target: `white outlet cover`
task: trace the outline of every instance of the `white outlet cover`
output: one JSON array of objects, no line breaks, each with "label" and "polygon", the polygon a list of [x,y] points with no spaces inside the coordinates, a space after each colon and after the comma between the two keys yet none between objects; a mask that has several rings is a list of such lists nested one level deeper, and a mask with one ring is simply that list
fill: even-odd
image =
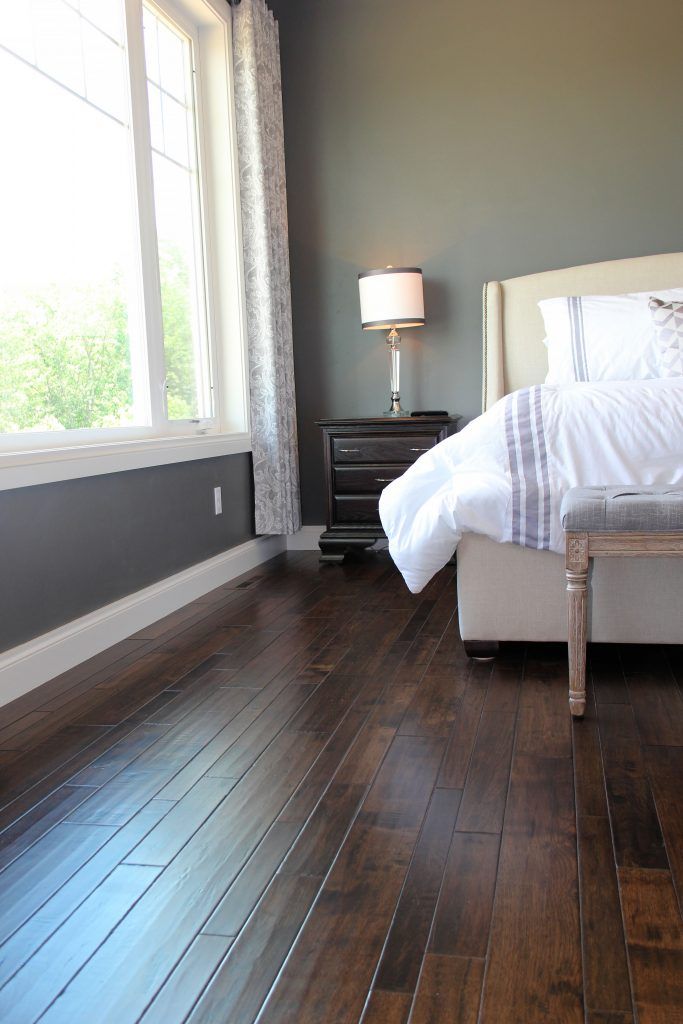
[{"label": "white outlet cover", "polygon": [[214,488],[214,503],[215,515],[219,515],[222,514],[222,491],[220,486]]}]

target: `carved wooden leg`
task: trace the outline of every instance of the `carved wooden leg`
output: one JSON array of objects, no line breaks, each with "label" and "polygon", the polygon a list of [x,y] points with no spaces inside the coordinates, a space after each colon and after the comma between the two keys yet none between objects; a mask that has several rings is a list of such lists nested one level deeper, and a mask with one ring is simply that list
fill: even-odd
[{"label": "carved wooden leg", "polygon": [[588,534],[567,534],[566,549],[566,570],[568,601],[568,650],[569,672],[569,703],[572,716],[581,717],[585,713],[587,606],[587,585],[589,565],[589,555]]}]

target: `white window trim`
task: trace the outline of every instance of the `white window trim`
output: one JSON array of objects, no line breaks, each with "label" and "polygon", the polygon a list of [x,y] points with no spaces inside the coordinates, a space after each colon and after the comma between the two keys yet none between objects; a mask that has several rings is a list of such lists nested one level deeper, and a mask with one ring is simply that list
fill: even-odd
[{"label": "white window trim", "polygon": [[[206,269],[212,299],[209,313],[215,338],[232,338],[232,345],[216,344],[214,352],[216,399],[220,419],[193,427],[185,423],[169,423],[172,432],[150,436],[150,427],[118,431],[90,431],[86,444],[80,436],[67,443],[65,434],[51,435],[43,449],[25,447],[39,438],[17,434],[18,448],[0,453],[0,491],[4,490],[251,451],[245,284],[244,280],[239,179],[232,65],[232,28],[230,8],[217,0],[183,0],[182,5],[194,18],[201,65],[213,64],[210,75],[204,75],[201,103],[202,108],[203,164],[207,202],[213,215],[205,218],[205,248],[211,252]],[[127,25],[141,21],[142,0],[125,0]],[[142,36],[129,49],[130,61],[140,60]],[[227,166],[232,188],[219,188],[219,182],[224,180]],[[139,211],[141,217],[153,214],[153,210]],[[145,186],[137,194],[150,194]],[[148,332],[158,325],[148,324]],[[166,1],[171,12],[175,5]]]},{"label": "white window trim", "polygon": [[177,437],[156,437],[152,439],[121,441],[99,444],[93,444],[0,455],[0,491],[92,476],[223,456],[251,451],[251,439],[248,433],[233,433]]}]

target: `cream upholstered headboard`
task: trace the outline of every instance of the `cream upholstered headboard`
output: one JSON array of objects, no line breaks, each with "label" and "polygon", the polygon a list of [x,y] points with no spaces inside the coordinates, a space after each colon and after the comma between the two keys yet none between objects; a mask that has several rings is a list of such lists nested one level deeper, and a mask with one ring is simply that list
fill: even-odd
[{"label": "cream upholstered headboard", "polygon": [[544,332],[542,316],[536,303],[543,298],[568,295],[613,294],[683,286],[683,253],[672,253],[591,264],[535,274],[499,282],[488,282],[484,287],[483,336],[483,411],[505,394],[520,388],[543,382],[547,373],[547,351],[543,344]]}]

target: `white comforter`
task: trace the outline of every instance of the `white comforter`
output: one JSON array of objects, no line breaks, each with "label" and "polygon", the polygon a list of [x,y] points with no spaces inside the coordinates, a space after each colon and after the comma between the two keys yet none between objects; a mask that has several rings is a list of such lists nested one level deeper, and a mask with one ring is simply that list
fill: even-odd
[{"label": "white comforter", "polygon": [[612,484],[683,484],[683,377],[641,381],[581,383],[565,388],[541,386],[521,390],[506,397],[459,432],[420,457],[406,472],[383,491],[380,501],[380,516],[389,540],[390,553],[411,591],[417,594],[452,555],[464,531],[485,534],[497,541],[562,552],[565,548],[559,513],[562,495],[572,486]]}]

